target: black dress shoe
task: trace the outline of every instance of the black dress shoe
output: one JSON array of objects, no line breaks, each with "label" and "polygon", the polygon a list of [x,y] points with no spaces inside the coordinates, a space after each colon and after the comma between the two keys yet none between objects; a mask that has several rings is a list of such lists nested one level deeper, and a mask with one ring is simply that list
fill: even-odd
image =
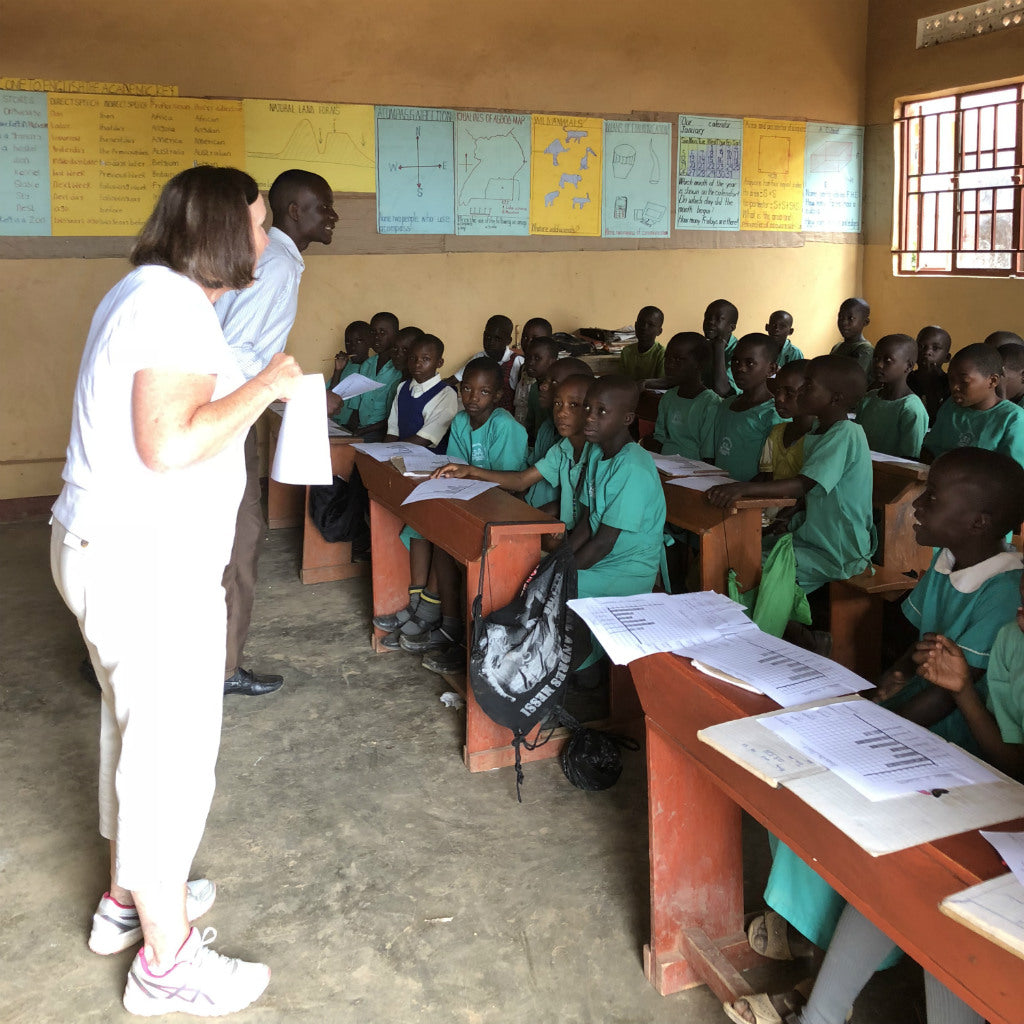
[{"label": "black dress shoe", "polygon": [[224,682],[224,694],[244,695],[255,696],[268,694],[280,689],[284,681],[282,675],[270,674],[258,674],[240,667]]}]

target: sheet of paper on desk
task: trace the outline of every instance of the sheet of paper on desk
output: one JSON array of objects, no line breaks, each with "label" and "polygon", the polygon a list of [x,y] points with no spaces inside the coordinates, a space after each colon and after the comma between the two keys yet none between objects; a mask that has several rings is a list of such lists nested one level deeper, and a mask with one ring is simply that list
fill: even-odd
[{"label": "sheet of paper on desk", "polygon": [[757,630],[740,606],[723,595],[708,591],[681,595],[651,593],[625,597],[579,598],[571,600],[567,603],[585,622],[615,664],[623,665],[647,655],[678,650],[694,643],[704,642],[747,629]]},{"label": "sheet of paper on desk", "polygon": [[940,903],[940,911],[1012,953],[1024,958],[1024,885],[1012,874],[1004,874],[949,896]]},{"label": "sheet of paper on desk", "polygon": [[736,483],[732,478],[724,475],[708,475],[702,476],[675,477],[665,481],[669,485],[673,485],[700,492],[705,492],[718,485]]},{"label": "sheet of paper on desk", "polygon": [[1018,880],[1024,885],[1024,832],[1002,832],[981,830],[981,834],[996,850],[1004,862]]},{"label": "sheet of paper on desk", "polygon": [[913,460],[893,456],[883,453],[871,451],[871,458],[873,462],[886,463],[891,463],[908,467],[917,471],[929,469],[926,464]]},{"label": "sheet of paper on desk", "polygon": [[380,388],[385,385],[357,372],[344,378],[332,389],[333,393],[344,399],[349,399]]},{"label": "sheet of paper on desk", "polygon": [[860,700],[809,708],[764,719],[764,724],[802,752],[818,761],[870,800],[884,800],[926,790],[950,790],[992,781],[997,777],[993,770],[928,730],[872,702]]},{"label": "sheet of paper on desk", "polygon": [[335,423],[333,420],[328,419],[327,424],[327,432],[329,437],[340,436],[352,436],[352,432]]},{"label": "sheet of paper on desk", "polygon": [[404,466],[403,473],[407,475],[428,475],[442,466],[453,463],[466,465],[465,460],[437,453],[421,446],[415,446],[418,450],[402,456]]},{"label": "sheet of paper on desk", "polygon": [[354,448],[368,455],[376,461],[385,462],[396,456],[407,457],[423,450],[423,446],[418,445],[407,442],[397,441],[395,442],[361,442],[353,444]]},{"label": "sheet of paper on desk", "polygon": [[705,665],[733,678],[727,680],[765,694],[782,707],[791,707],[873,688],[872,684],[835,662],[756,629],[676,652],[695,659],[694,665],[703,671]]},{"label": "sheet of paper on desk", "polygon": [[469,500],[497,485],[480,480],[447,478],[429,479],[418,485],[411,491],[402,504],[407,504],[430,499]]},{"label": "sheet of paper on desk", "polygon": [[716,475],[721,476],[721,470],[711,464],[679,455],[666,455],[651,452],[652,458],[657,468],[662,472],[674,477],[702,475]]},{"label": "sheet of paper on desk", "polygon": [[300,378],[295,394],[285,405],[271,475],[273,479],[281,483],[307,485],[330,484],[333,480],[328,436],[324,426],[327,418],[326,399],[322,375],[310,374]]}]

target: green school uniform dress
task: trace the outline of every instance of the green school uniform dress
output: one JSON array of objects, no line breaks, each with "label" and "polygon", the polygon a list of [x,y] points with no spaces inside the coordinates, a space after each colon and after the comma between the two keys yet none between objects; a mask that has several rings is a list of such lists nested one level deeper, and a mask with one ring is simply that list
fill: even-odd
[{"label": "green school uniform dress", "polygon": [[862,340],[851,342],[844,340],[834,345],[830,352],[831,355],[845,355],[856,360],[870,380],[873,363],[874,347],[868,340]]},{"label": "green school uniform dress", "polygon": [[603,458],[599,449],[593,451],[588,462],[586,480],[581,497],[593,536],[604,522],[620,531],[612,550],[593,567],[578,571],[578,592],[580,597],[607,596],[626,596],[649,592],[653,587],[661,561],[666,507],[662,485],[651,455],[635,443],[629,442],[612,458]]},{"label": "green school uniform dress", "polygon": [[[542,458],[558,443],[559,437],[550,412],[539,423],[533,449],[528,458],[528,465],[535,465]],[[539,508],[556,500],[558,490],[544,478],[529,488],[524,495],[524,500],[533,507]]]},{"label": "green school uniform dress", "polygon": [[663,395],[660,402],[653,437],[662,444],[662,454],[678,454],[688,458],[704,460],[715,457],[714,431],[717,411],[722,399],[712,389],[706,389],[694,398],[681,397],[677,388],[672,388]]},{"label": "green school uniform dress", "polygon": [[741,396],[723,399],[716,411],[714,457],[715,463],[726,474],[736,481],[745,482],[750,480],[757,474],[759,458],[770,431],[781,419],[776,412],[774,400],[770,399],[744,411],[734,412],[732,407]]},{"label": "green school uniform dress", "polygon": [[533,380],[530,386],[527,398],[527,407],[525,423],[528,433],[534,434],[538,429],[545,416],[545,411],[540,407],[539,386],[538,381]]},{"label": "green school uniform dress", "polygon": [[588,442],[584,443],[579,460],[575,460],[574,450],[570,438],[563,438],[533,465],[555,492],[559,503],[558,517],[570,531],[578,522],[581,506],[581,497],[586,478],[586,469],[594,451],[601,453]]},{"label": "green school uniform dress", "polygon": [[923,402],[913,393],[895,400],[884,400],[876,390],[866,394],[857,412],[856,420],[863,428],[871,451],[914,460],[919,459],[921,446],[928,428],[928,414]]},{"label": "green school uniform dress", "polygon": [[360,396],[361,401],[359,406],[360,422],[363,426],[377,423],[387,419],[391,408],[388,398],[391,385],[394,384],[397,393],[397,386],[401,379],[401,374],[389,357],[379,367],[380,355],[376,354],[363,364],[366,368],[362,370],[363,374],[382,384],[382,387]]},{"label": "green school uniform dress", "polygon": [[776,360],[776,365],[780,369],[788,363],[804,359],[804,355],[800,349],[793,345],[787,337],[784,343],[779,355]]},{"label": "green school uniform dress", "polygon": [[[969,665],[991,670],[989,651],[995,652],[996,634],[1017,608],[1022,561],[1018,552],[1005,552],[967,569],[952,571],[952,555],[945,548],[935,554],[930,568],[901,606],[907,619],[918,628],[920,637],[927,632],[943,633],[959,645]],[[766,903],[821,949],[828,946],[845,902],[818,874],[786,846],[778,842],[765,894]],[[934,733],[978,751],[960,712],[955,711],[931,728]],[[927,684],[918,677],[886,705],[895,710]],[[1020,674],[1010,708],[1018,708],[1024,699],[1020,691]],[[1008,663],[1024,670],[1024,644],[1014,652],[1020,660]],[[900,957],[898,949],[881,966],[888,967]]]},{"label": "green school uniform dress", "polygon": [[953,448],[970,446],[999,452],[1009,456],[1024,466],[1024,409],[1004,399],[986,411],[962,407],[949,400],[940,407],[934,425],[925,436],[923,444],[936,458]]},{"label": "green school uniform dress", "polygon": [[659,378],[664,376],[664,360],[665,350],[659,341],[655,341],[651,348],[642,354],[639,350],[637,342],[625,347],[620,354],[619,372],[624,375],[636,381],[641,381],[652,378]]},{"label": "green school uniform dress", "polygon": [[834,424],[821,434],[811,433],[804,436],[804,459],[800,474],[816,482],[806,495],[806,513],[794,517],[791,529],[797,566],[797,582],[807,593],[832,580],[846,579],[866,569],[875,548],[877,537],[872,517],[872,463],[863,428],[845,419]]},{"label": "green school uniform dress", "polygon": [[388,418],[394,406],[398,391],[403,381],[408,379],[400,374],[396,379],[387,386],[385,402]]},{"label": "green school uniform dress", "polygon": [[1007,743],[1024,744],[1024,633],[1016,621],[1010,621],[1001,628],[992,647],[987,674],[988,686],[987,705],[996,719],[1003,741]]},{"label": "green school uniform dress", "polygon": [[[731,359],[739,339],[733,334],[726,343],[724,353],[724,357],[727,379],[733,393],[738,393],[739,389],[736,384],[732,373],[731,364]],[[710,368],[702,374],[702,379],[704,383],[709,389],[713,389],[713,369]]]},{"label": "green school uniform dress", "polygon": [[[330,417],[337,424],[343,427],[347,425],[353,414],[360,406],[360,401],[363,396],[355,396],[357,397],[345,400],[338,412]],[[338,383],[354,373],[362,373],[367,361],[357,364],[349,360],[340,375]],[[332,390],[328,382],[327,391]]]}]

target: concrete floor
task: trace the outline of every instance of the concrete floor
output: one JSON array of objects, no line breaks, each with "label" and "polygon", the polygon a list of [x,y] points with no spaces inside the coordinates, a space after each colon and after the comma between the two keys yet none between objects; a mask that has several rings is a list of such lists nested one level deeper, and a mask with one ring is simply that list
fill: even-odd
[{"label": "concrete floor", "polygon": [[[232,698],[226,704],[216,797],[193,873],[219,882],[218,902],[201,924],[218,928],[217,950],[268,962],[274,971],[269,990],[253,1008],[234,1017],[240,1022],[487,1024],[683,1024],[727,1019],[704,987],[663,999],[643,977],[641,951],[648,932],[646,797],[642,754],[628,754],[621,782],[605,793],[584,793],[569,786],[556,763],[527,764],[523,805],[516,804],[511,769],[470,776],[460,760],[462,720],[438,701],[445,684],[406,654],[376,656],[369,649],[369,593],[365,580],[303,587],[297,579],[297,530],[270,534],[246,661],[253,667],[287,674],[286,687],[267,698]],[[131,952],[105,959],[90,954],[85,943],[91,912],[107,884],[105,844],[96,831],[97,694],[78,675],[82,649],[76,625],[52,587],[48,569],[48,529],[43,521],[0,526],[2,637],[0,664],[0,801],[4,816],[0,846],[0,1019],[4,1024],[127,1020],[119,1003]],[[906,963],[875,980],[857,1008],[857,1022],[915,1021],[920,994],[919,970]],[[748,907],[757,909],[768,859],[764,831],[748,822]],[[773,965],[750,980],[777,985],[801,978],[800,965]]]}]

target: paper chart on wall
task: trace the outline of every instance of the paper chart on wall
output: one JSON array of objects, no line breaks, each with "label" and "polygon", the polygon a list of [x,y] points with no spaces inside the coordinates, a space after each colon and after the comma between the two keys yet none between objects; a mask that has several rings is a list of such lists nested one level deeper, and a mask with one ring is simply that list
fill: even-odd
[{"label": "paper chart on wall", "polygon": [[0,115],[0,235],[37,236],[50,234],[50,150],[48,130],[47,98],[45,93],[29,91],[4,92],[2,111]]},{"label": "paper chart on wall", "polygon": [[377,180],[377,208],[378,232],[382,234],[454,234],[454,207],[455,185],[453,150],[454,111],[447,109],[377,106],[376,111]]},{"label": "paper chart on wall", "polygon": [[864,128],[860,126],[807,122],[806,129],[802,226],[804,231],[843,232],[859,232],[861,227],[862,179]]},{"label": "paper chart on wall", "polygon": [[530,139],[531,119],[529,114],[462,111],[455,111],[456,235],[529,235],[530,161]]},{"label": "paper chart on wall", "polygon": [[670,122],[604,121],[604,160],[602,232],[605,238],[669,237],[671,228],[672,126]]},{"label": "paper chart on wall", "polygon": [[678,133],[675,228],[692,230],[738,230],[740,226],[740,202],[741,156],[743,141],[743,121],[738,118],[720,118],[692,115],[681,115],[678,120]]},{"label": "paper chart on wall", "polygon": [[552,115],[532,115],[530,218],[530,233],[542,235],[598,236],[601,232],[603,123],[600,119]]},{"label": "paper chart on wall", "polygon": [[740,228],[747,230],[800,231],[802,223],[803,207],[805,122],[744,118],[743,126],[742,183]]}]

